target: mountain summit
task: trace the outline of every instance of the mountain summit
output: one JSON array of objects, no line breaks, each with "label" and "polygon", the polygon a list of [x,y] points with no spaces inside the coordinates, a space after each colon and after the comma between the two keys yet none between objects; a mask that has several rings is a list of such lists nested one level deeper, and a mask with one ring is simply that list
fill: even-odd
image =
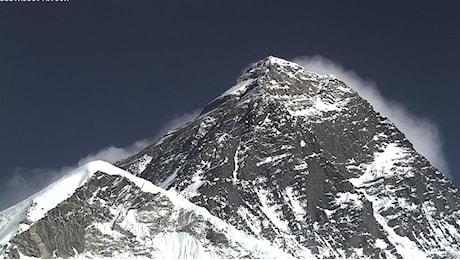
[{"label": "mountain summit", "polygon": [[[238,79],[236,84],[207,105],[195,120],[173,131],[139,153],[93,173],[81,186],[38,219],[25,216],[31,206],[15,206],[1,213],[9,217],[1,234],[8,234],[3,254],[10,257],[28,256],[45,257],[105,256],[184,257],[314,257],[325,258],[360,257],[383,258],[418,257],[447,258],[460,257],[460,192],[453,184],[416,151],[402,133],[386,118],[374,111],[371,105],[343,82],[331,75],[319,75],[291,62],[274,57],[269,57],[254,64]],[[28,227],[18,229],[17,222]],[[164,255],[174,249],[176,255]],[[144,192],[144,184],[152,188]],[[70,234],[78,238],[69,239]]]}]

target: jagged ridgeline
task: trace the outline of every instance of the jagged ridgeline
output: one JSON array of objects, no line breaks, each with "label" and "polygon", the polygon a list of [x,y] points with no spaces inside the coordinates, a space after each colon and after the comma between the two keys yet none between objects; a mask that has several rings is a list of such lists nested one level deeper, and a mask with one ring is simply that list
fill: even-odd
[{"label": "jagged ridgeline", "polygon": [[255,257],[340,258],[345,257],[398,258],[405,257],[460,258],[460,194],[458,189],[422,156],[416,152],[404,135],[386,118],[375,112],[370,104],[343,82],[331,75],[319,75],[293,63],[274,57],[269,57],[254,64],[239,78],[234,86],[208,104],[198,118],[165,136],[139,153],[113,165],[99,162],[73,173],[80,182],[52,203],[47,203],[47,194],[55,194],[67,179],[15,206],[0,213],[0,241],[4,246],[2,255],[9,257],[143,257],[230,258]]}]

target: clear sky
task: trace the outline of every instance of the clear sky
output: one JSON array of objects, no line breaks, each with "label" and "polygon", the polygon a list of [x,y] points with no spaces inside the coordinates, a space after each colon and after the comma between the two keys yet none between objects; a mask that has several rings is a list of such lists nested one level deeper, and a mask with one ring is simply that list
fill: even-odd
[{"label": "clear sky", "polygon": [[47,171],[77,164],[80,159],[109,145],[124,147],[144,138],[152,138],[174,118],[199,109],[232,85],[237,77],[248,64],[271,55],[291,59],[302,56],[320,55],[336,62],[367,80],[374,81],[385,98],[401,104],[414,115],[428,120],[437,126],[444,141],[444,150],[452,178],[460,186],[460,139],[459,106],[460,82],[460,1],[329,1],[216,1],[99,1],[70,0],[66,2],[0,2],[0,177],[0,209],[20,198],[11,193],[22,185],[30,192],[47,176]]}]

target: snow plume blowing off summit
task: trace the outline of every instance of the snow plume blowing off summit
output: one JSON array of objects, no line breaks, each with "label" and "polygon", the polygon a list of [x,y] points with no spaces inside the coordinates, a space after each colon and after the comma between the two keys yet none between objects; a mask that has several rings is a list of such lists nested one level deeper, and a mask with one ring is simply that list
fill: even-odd
[{"label": "snow plume blowing off summit", "polygon": [[252,64],[224,93],[207,104],[200,116],[133,155],[114,164],[95,160],[78,168],[22,203],[0,213],[0,247],[5,257],[110,258],[142,257],[147,258],[314,258],[460,258],[460,190],[415,150],[413,145],[390,119],[375,110],[370,103],[334,75],[322,75],[280,58],[270,56]]},{"label": "snow plume blowing off summit", "polygon": [[294,58],[292,61],[311,71],[321,74],[331,74],[343,81],[371,104],[376,111],[389,118],[406,136],[413,145],[416,151],[424,156],[447,177],[451,178],[449,167],[443,151],[443,141],[439,131],[436,125],[427,119],[413,114],[406,109],[403,105],[387,99],[380,93],[375,82],[362,79],[358,74],[351,70],[346,69],[340,64],[319,55],[313,56],[305,56]]},{"label": "snow plume blowing off summit", "polygon": [[[305,56],[294,58],[293,61],[310,71],[322,74],[332,74],[352,88],[362,97],[371,103],[375,110],[387,117],[403,132],[418,152],[424,156],[447,177],[451,178],[449,169],[442,147],[443,142],[438,129],[433,123],[426,119],[412,114],[401,105],[382,96],[374,82],[362,79],[353,71],[346,69],[341,65],[319,55]],[[103,160],[113,163],[136,153],[145,147],[153,143],[169,131],[177,128],[191,121],[199,115],[199,109],[176,116],[164,126],[160,130],[153,138],[148,138],[137,141],[126,147],[108,146],[94,153],[89,154],[79,160],[75,166],[65,166],[59,169],[34,169],[30,170],[18,167],[1,189],[3,193],[0,193],[0,210],[5,208],[31,195],[70,171],[88,162],[96,160]]]}]

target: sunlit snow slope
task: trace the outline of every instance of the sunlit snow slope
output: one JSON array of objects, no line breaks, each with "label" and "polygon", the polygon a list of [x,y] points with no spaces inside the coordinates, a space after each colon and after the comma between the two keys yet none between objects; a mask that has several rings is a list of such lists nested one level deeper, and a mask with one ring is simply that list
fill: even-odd
[{"label": "sunlit snow slope", "polygon": [[[258,240],[237,230],[220,219],[211,215],[206,209],[196,206],[180,196],[174,190],[166,191],[152,184],[104,161],[95,161],[82,166],[68,174],[45,189],[22,202],[0,213],[2,221],[0,228],[1,232],[1,244],[8,246],[2,257],[18,257],[22,256],[45,257],[124,257],[199,258],[245,257],[290,257],[281,251],[270,246],[269,242]],[[61,230],[56,230],[57,225]]]}]

